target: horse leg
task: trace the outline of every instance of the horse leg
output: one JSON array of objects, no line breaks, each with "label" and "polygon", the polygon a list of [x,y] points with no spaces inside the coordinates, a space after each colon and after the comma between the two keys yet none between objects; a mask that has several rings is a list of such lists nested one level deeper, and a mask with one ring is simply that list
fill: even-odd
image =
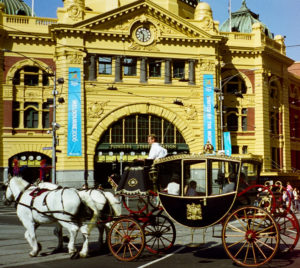
[{"label": "horse leg", "polygon": [[97,226],[99,233],[98,243],[99,243],[101,249],[103,247],[104,243],[103,244],[103,239],[104,235],[105,227],[104,223],[99,223]]},{"label": "horse leg", "polygon": [[71,253],[71,258],[75,257],[77,251],[75,247],[75,242],[78,232],[79,228],[76,224],[72,223],[65,222],[61,221],[60,224],[68,230],[70,237],[69,236],[68,251],[70,255]]},{"label": "horse leg", "polygon": [[82,248],[79,254],[81,255],[79,256],[83,258],[87,257],[88,253],[88,246],[89,230],[89,226],[86,224],[82,226],[81,225],[80,230],[83,236],[84,240]]},{"label": "horse leg", "polygon": [[28,254],[32,257],[36,257],[41,250],[41,244],[37,242],[35,231],[35,227],[34,225],[31,227],[27,227],[27,231],[25,233],[25,237],[27,240],[32,249],[32,251]]},{"label": "horse leg", "polygon": [[58,239],[58,244],[56,248],[52,251],[52,254],[58,253],[63,251],[63,237],[62,226],[59,224],[57,224],[53,232],[54,234]]}]

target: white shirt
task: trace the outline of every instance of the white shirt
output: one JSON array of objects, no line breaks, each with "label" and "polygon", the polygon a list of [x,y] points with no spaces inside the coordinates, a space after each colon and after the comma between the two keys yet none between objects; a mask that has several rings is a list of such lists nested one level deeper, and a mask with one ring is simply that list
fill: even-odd
[{"label": "white shirt", "polygon": [[149,154],[148,159],[156,159],[164,157],[167,155],[167,150],[160,145],[159,143],[155,142],[151,145],[151,148]]},{"label": "white shirt", "polygon": [[168,194],[177,195],[179,195],[180,187],[180,185],[179,184],[175,182],[172,182],[168,184],[166,189]]}]

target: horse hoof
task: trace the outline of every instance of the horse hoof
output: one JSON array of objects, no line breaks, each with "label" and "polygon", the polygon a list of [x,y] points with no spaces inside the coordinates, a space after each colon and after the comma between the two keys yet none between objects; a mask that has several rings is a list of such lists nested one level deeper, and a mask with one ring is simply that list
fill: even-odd
[{"label": "horse hoof", "polygon": [[73,255],[72,253],[70,258],[73,259],[77,259],[81,256],[80,255],[78,252],[74,252]]},{"label": "horse hoof", "polygon": [[35,257],[39,254],[37,252],[35,253],[30,252],[29,255],[31,257]]}]

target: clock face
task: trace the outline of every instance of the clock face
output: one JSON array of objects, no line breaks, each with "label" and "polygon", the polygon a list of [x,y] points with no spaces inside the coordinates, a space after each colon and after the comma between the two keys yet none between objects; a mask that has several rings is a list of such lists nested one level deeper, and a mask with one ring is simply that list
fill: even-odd
[{"label": "clock face", "polygon": [[138,29],[137,28],[136,35],[137,39],[142,42],[148,42],[151,38],[151,33],[149,29],[142,27]]}]

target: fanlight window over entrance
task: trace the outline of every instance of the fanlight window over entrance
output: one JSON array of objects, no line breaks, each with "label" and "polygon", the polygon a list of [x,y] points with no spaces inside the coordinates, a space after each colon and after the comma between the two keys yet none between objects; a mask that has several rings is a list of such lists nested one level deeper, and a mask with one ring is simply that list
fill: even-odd
[{"label": "fanlight window over entrance", "polygon": [[112,162],[120,159],[120,154],[122,157],[122,161],[126,162],[134,159],[147,157],[150,147],[147,142],[147,138],[149,134],[156,134],[159,143],[168,150],[168,154],[189,153],[189,148],[180,132],[172,123],[165,119],[151,114],[135,114],[123,118],[112,124],[103,135],[97,147],[96,152],[98,162]]}]

